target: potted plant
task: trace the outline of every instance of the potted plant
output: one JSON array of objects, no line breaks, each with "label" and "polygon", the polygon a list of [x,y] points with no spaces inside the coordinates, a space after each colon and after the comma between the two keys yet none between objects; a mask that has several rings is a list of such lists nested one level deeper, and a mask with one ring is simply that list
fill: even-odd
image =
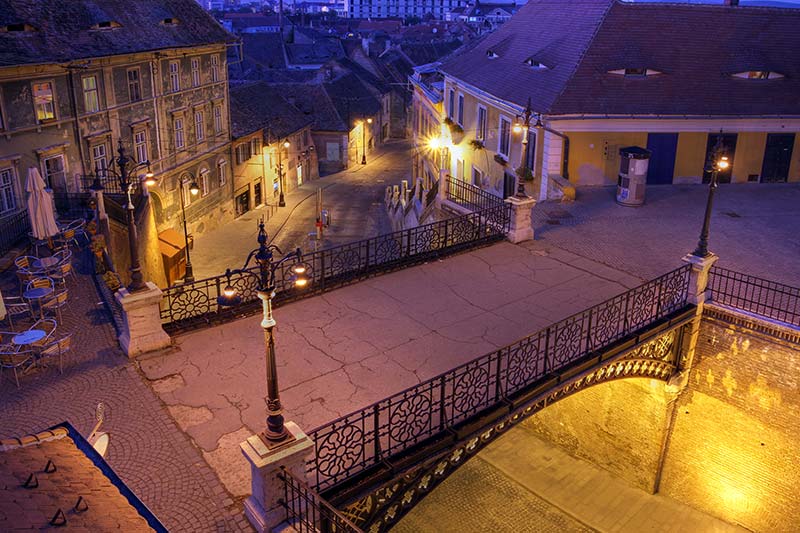
[{"label": "potted plant", "polygon": [[519,177],[525,181],[533,181],[533,175],[532,171],[528,168],[524,166],[520,166],[520,167],[516,169],[516,172]]},{"label": "potted plant", "polygon": [[445,117],[444,122],[449,128],[452,134],[462,134],[464,131],[462,127],[457,123],[453,121],[450,117]]},{"label": "potted plant", "polygon": [[91,235],[96,235],[97,233],[97,226],[96,222],[93,220],[87,223],[85,227],[87,233]]},{"label": "potted plant", "polygon": [[114,292],[121,287],[121,281],[119,277],[115,272],[111,271],[107,271],[103,276],[105,282],[109,289]]},{"label": "potted plant", "polygon": [[103,259],[103,254],[106,246],[105,237],[102,235],[94,235],[91,239],[90,248],[94,256],[95,273],[103,273],[106,271]]},{"label": "potted plant", "polygon": [[506,166],[507,165],[507,161],[503,156],[499,154],[495,154],[494,156],[494,160],[499,164],[502,166]]},{"label": "potted plant", "polygon": [[479,150],[484,149],[485,146],[483,141],[479,139],[471,139],[469,143],[473,150]]}]

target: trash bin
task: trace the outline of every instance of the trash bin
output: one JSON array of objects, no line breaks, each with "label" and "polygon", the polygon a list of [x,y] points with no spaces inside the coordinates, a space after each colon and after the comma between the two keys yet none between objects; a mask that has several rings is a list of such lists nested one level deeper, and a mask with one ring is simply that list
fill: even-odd
[{"label": "trash bin", "polygon": [[620,148],[620,167],[616,197],[616,201],[621,205],[630,206],[640,206],[644,204],[647,173],[651,151],[637,146]]}]

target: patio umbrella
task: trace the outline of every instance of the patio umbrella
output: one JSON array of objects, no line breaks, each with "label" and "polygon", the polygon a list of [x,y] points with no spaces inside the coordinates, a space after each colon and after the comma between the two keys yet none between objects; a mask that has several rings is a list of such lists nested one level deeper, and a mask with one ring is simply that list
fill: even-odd
[{"label": "patio umbrella", "polygon": [[28,212],[31,223],[32,233],[35,238],[40,239],[45,239],[56,235],[59,231],[55,218],[52,198],[45,189],[45,183],[36,167],[30,167],[27,174],[26,189],[28,194],[27,201]]}]

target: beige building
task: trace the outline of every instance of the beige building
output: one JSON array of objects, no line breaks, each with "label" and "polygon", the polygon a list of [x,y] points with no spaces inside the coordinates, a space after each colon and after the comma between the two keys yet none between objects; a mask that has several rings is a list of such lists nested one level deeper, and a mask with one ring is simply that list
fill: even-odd
[{"label": "beige building", "polygon": [[[526,4],[508,23],[474,47],[444,62],[443,115],[449,126],[435,143],[449,147],[446,165],[451,174],[504,196],[513,193],[517,174],[529,174],[533,179],[526,190],[541,200],[553,192],[573,187],[616,184],[620,167],[619,148],[637,146],[651,150],[648,184],[697,183],[710,179],[709,167],[718,138],[732,166],[718,176],[722,183],[800,181],[800,99],[800,64],[789,50],[800,49],[800,37],[791,29],[800,22],[800,10],[716,5],[631,4],[612,0],[594,0],[578,3],[542,0]],[[524,148],[524,112],[530,101],[527,157]],[[767,32],[775,38],[762,39]]]}]

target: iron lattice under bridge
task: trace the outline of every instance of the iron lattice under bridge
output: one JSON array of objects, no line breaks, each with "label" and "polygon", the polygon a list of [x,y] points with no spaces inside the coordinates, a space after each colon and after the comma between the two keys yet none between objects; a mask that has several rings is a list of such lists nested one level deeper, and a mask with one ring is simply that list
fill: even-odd
[{"label": "iron lattice under bridge", "polygon": [[[310,253],[304,256],[310,282],[310,290],[296,290],[291,281],[291,266],[287,265],[276,270],[276,295],[273,301],[276,305],[307,297],[376,275],[415,265],[440,257],[502,240],[510,227],[510,206],[494,195],[493,200],[484,198],[472,213]],[[251,313],[260,308],[256,287],[257,276],[233,274],[230,283],[241,294],[243,305],[236,309],[218,307],[217,298],[227,284],[226,276],[220,275],[169,288],[164,291],[160,313],[164,329],[171,333],[181,330],[229,320]],[[458,194],[464,196],[464,202],[471,203],[477,193],[462,188]]]},{"label": "iron lattice under bridge", "polygon": [[312,487],[338,507],[360,529],[375,531],[385,530],[467,458],[507,428],[544,407],[547,403],[595,383],[626,377],[649,377],[667,380],[678,366],[683,327],[695,314],[694,306],[686,303],[691,269],[688,264],[645,284],[563,320],[518,341],[320,427],[309,433],[316,446],[308,468]]}]

